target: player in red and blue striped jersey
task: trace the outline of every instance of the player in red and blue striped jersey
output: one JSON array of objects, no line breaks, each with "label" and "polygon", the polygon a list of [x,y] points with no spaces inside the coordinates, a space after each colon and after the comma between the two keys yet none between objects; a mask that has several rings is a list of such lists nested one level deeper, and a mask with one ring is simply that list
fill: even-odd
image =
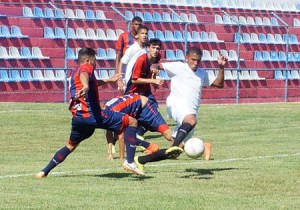
[{"label": "player in red and blue striped jersey", "polygon": [[79,52],[78,59],[79,67],[72,71],[70,93],[71,93],[70,110],[73,116],[71,132],[69,140],[66,146],[58,150],[47,166],[35,176],[38,178],[42,178],[47,176],[49,172],[59,164],[64,161],[67,156],[76,149],[77,146],[84,140],[90,137],[94,132],[96,128],[102,128],[111,130],[115,132],[124,132],[124,140],[126,145],[127,153],[126,161],[123,163],[123,167],[135,174],[144,175],[144,173],[138,169],[134,161],[135,150],[137,142],[136,138],[137,124],[137,120],[124,113],[112,111],[108,109],[101,109],[98,92],[98,86],[107,82],[116,81],[119,79],[120,75],[116,75],[111,79],[97,81],[94,75],[94,71],[96,66],[96,52],[90,48],[82,48]]},{"label": "player in red and blue striped jersey", "polygon": [[[125,113],[137,119],[138,121],[138,125],[144,127],[148,130],[155,132],[159,132],[169,141],[173,141],[172,136],[172,131],[166,123],[159,111],[158,106],[154,101],[150,100],[146,97],[138,94],[134,94],[130,95],[126,95],[117,97],[112,99],[105,104],[107,108],[111,110]],[[143,142],[144,144],[147,143],[150,145],[146,148],[147,153],[150,154],[159,150],[159,146],[153,143]],[[110,150],[108,159],[112,159],[112,153]],[[123,138],[121,134],[118,140],[122,141]],[[122,148],[120,148],[120,156],[122,156]],[[109,144],[109,139],[107,139]]]}]

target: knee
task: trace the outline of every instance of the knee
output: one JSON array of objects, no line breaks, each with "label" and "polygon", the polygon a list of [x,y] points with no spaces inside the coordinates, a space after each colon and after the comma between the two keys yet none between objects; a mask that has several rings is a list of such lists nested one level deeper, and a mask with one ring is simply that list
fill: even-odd
[{"label": "knee", "polygon": [[135,127],[137,127],[138,123],[136,119],[131,117],[129,117],[129,121],[128,126]]},{"label": "knee", "polygon": [[171,141],[173,141],[172,133],[173,132],[169,129],[163,133],[163,137],[164,136],[166,140]]},{"label": "knee", "polygon": [[195,127],[197,123],[197,119],[195,118],[191,118],[187,120],[182,123],[187,123],[194,127]]}]

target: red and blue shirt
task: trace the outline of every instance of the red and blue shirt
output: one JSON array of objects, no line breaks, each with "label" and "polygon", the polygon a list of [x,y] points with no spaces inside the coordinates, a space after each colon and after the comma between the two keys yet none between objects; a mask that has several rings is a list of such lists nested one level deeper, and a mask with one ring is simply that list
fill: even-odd
[{"label": "red and blue shirt", "polygon": [[[101,116],[100,114],[101,112],[99,99],[97,81],[94,74],[94,69],[93,65],[89,64],[83,64],[78,67],[72,71],[72,73],[70,83],[70,97],[71,95],[70,105],[69,109],[74,117],[81,117],[85,118],[92,117],[97,118]],[[83,86],[80,79],[80,75],[83,71],[84,72],[88,73],[89,77],[89,88],[88,92],[85,97],[80,97],[76,99],[76,93],[77,93],[81,90]]]}]

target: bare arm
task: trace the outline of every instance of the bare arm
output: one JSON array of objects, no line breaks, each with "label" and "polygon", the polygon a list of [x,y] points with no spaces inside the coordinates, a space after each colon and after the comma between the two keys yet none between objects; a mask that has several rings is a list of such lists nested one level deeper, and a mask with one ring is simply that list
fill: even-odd
[{"label": "bare arm", "polygon": [[119,79],[123,79],[122,78],[121,74],[114,74],[116,75],[112,75],[114,76],[108,79],[100,80],[97,81],[97,85],[99,86],[103,85],[107,83],[114,82],[118,81]]},{"label": "bare arm", "polygon": [[82,88],[78,91],[80,92],[77,92],[75,97],[77,98],[82,97],[84,97],[87,93],[89,89],[89,74],[87,72],[84,72],[80,73],[80,80],[82,84]]},{"label": "bare arm", "polygon": [[123,56],[122,51],[118,50],[116,54],[115,67],[115,73],[118,74],[116,73],[121,73],[122,68],[120,69],[119,70],[120,61],[122,57]]},{"label": "bare arm", "polygon": [[131,80],[133,84],[149,84],[162,85],[164,82],[165,81],[161,79],[145,78],[137,78],[139,79]]},{"label": "bare arm", "polygon": [[218,88],[223,88],[224,86],[224,66],[227,62],[228,58],[224,56],[219,56],[218,58],[218,62],[219,70],[217,78],[216,78],[212,84],[212,86],[214,86]]}]

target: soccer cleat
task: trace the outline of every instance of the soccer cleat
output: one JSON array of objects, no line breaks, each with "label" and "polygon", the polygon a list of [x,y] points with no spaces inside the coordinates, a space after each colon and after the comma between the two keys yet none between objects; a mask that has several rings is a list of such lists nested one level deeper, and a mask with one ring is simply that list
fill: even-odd
[{"label": "soccer cleat", "polygon": [[136,138],[138,138],[140,140],[144,141],[145,140],[144,136],[143,136],[136,134]]},{"label": "soccer cleat", "polygon": [[177,146],[173,146],[171,147],[168,149],[167,149],[165,153],[168,159],[174,159],[178,157],[184,150],[181,148]]},{"label": "soccer cleat", "polygon": [[45,172],[41,171],[39,173],[35,175],[35,178],[40,179],[45,178],[47,175],[46,176]]},{"label": "soccer cleat", "polygon": [[140,163],[139,164],[138,157],[137,155],[134,159],[134,161],[139,169],[140,171],[144,172],[144,165]]},{"label": "soccer cleat", "polygon": [[125,169],[127,171],[129,171],[137,175],[139,175],[144,176],[145,174],[144,172],[140,170],[135,162],[129,163],[128,164],[127,160],[125,160],[122,166],[124,170]]},{"label": "soccer cleat", "polygon": [[150,144],[146,149],[144,152],[147,154],[151,154],[158,151],[159,150],[159,146],[156,144],[150,142]]},{"label": "soccer cleat", "polygon": [[204,143],[204,147],[205,147],[203,155],[203,159],[206,160],[211,160],[211,149],[212,145],[209,143]]}]

